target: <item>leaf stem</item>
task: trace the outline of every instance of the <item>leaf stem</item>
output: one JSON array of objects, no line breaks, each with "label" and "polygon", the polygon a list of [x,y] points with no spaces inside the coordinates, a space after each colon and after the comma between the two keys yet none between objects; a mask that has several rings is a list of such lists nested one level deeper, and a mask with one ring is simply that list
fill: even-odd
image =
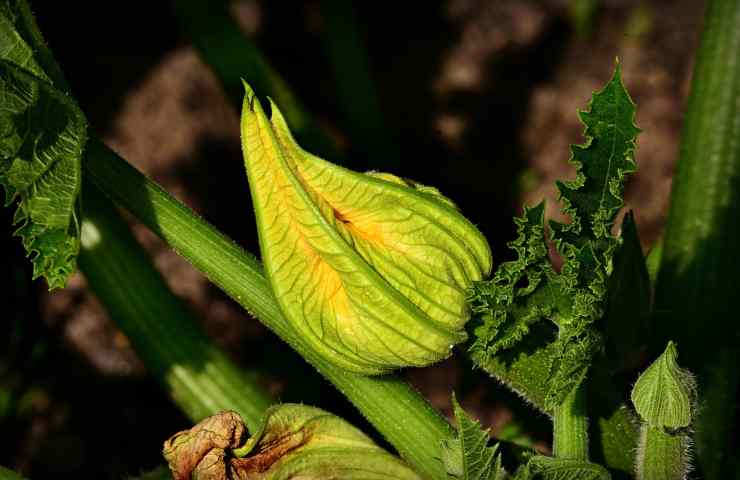
[{"label": "leaf stem", "polygon": [[106,307],[117,324],[131,341],[150,372],[165,386],[180,408],[195,422],[222,410],[235,410],[240,414],[250,430],[255,431],[259,426],[262,415],[272,401],[255,379],[247,377],[213,344],[199,327],[192,313],[171,291],[131,233],[126,223],[105,195],[87,181],[84,185],[85,207],[82,225],[81,251],[78,260],[80,268],[89,281],[89,286]]},{"label": "leaf stem", "polygon": [[553,414],[553,454],[558,458],[577,460],[588,460],[588,419],[586,413],[586,395],[585,386],[581,385],[570,394],[561,405],[556,408]]},{"label": "leaf stem", "polygon": [[291,330],[278,308],[257,259],[243,250],[102,144],[91,142],[83,165],[87,176],[114,201],[128,210],[230,296],[288,343],[344,394],[413,467],[425,478],[444,480],[447,476],[439,458],[441,441],[455,439],[451,425],[415,390],[397,376],[367,377],[347,372],[328,363]]}]

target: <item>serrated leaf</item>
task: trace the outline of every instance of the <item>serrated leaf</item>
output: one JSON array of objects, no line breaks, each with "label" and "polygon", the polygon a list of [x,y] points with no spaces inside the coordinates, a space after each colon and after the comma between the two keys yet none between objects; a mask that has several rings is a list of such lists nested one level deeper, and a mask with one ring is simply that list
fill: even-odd
[{"label": "serrated leaf", "polygon": [[510,246],[517,254],[517,259],[500,265],[491,281],[474,283],[470,298],[473,310],[481,316],[484,325],[476,329],[476,337],[471,347],[475,357],[484,361],[518,345],[536,323],[546,319],[555,331],[547,390],[544,402],[546,410],[550,411],[557,407],[586,377],[594,355],[603,349],[602,336],[593,325],[604,316],[613,255],[620,241],[610,233],[616,214],[623,204],[622,189],[626,175],[635,169],[633,157],[635,136],[639,131],[633,124],[635,108],[621,81],[618,64],[613,77],[604,89],[593,95],[588,112],[581,112],[586,143],[572,148],[571,163],[578,167],[575,181],[558,183],[564,212],[572,218],[569,224],[550,222],[552,237],[565,262],[558,274],[548,258],[544,222],[544,204],[525,209],[524,215],[516,220],[519,236]]},{"label": "serrated leaf", "polygon": [[526,466],[522,467],[515,476],[515,480],[610,480],[611,476],[605,468],[599,465],[584,461],[554,458],[545,456],[534,456],[529,461]]},{"label": "serrated leaf", "polygon": [[675,430],[688,427],[691,423],[695,414],[696,390],[696,383],[691,373],[679,367],[677,362],[678,352],[674,343],[670,341],[662,355],[641,374],[634,386],[631,394],[631,398],[636,410],[642,419],[654,428]]},{"label": "serrated leaf", "polygon": [[453,345],[467,339],[464,327],[470,315],[466,299],[468,286],[491,271],[491,252],[483,235],[439,192],[389,174],[362,174],[345,169],[305,152],[295,142],[277,106],[272,103],[270,120],[247,84],[242,119],[242,146],[256,216],[264,269],[282,312],[290,323],[318,352],[336,365],[361,374],[381,374],[405,366],[424,366],[449,356]]},{"label": "serrated leaf", "polygon": [[8,62],[0,60],[0,104],[4,105],[0,113],[0,184],[5,188],[6,204],[19,200],[13,223],[17,226],[16,234],[22,237],[25,249],[33,259],[33,278],[44,276],[50,289],[64,286],[67,278],[75,269],[75,262],[79,247],[79,207],[77,203],[81,179],[81,156],[86,141],[87,124],[83,115],[70,98],[56,90],[53,86]]},{"label": "serrated leaf", "polygon": [[0,104],[4,105],[0,113],[0,183],[5,191],[6,204],[18,200],[14,223],[33,264],[33,278],[44,276],[50,289],[64,286],[67,278],[75,269],[79,240],[81,156],[87,137],[87,122],[80,110],[67,94],[59,90],[60,85],[52,85],[52,81],[65,82],[39,34],[27,3],[21,0],[0,0]]},{"label": "serrated leaf", "polygon": [[401,460],[385,451],[359,430],[339,417],[314,407],[295,404],[279,404],[266,411],[259,429],[247,439],[246,428],[238,414],[230,411],[221,412],[205,419],[192,428],[175,434],[165,442],[163,453],[168,462],[174,480],[226,480],[230,479],[281,480],[295,479],[316,480],[332,479],[419,480],[419,476]]},{"label": "serrated leaf", "polygon": [[640,130],[634,126],[635,106],[622,82],[620,66],[618,62],[613,77],[602,90],[593,95],[587,111],[580,112],[580,119],[585,124],[584,136],[588,141],[583,145],[573,145],[570,163],[577,167],[576,180],[557,183],[564,206],[563,211],[571,217],[571,224],[562,225],[562,240],[576,246],[581,245],[585,239],[612,239],[610,231],[616,214],[623,205],[622,193],[626,175],[637,170],[634,159],[635,139]]},{"label": "serrated leaf", "polygon": [[478,422],[471,419],[458,403],[453,393],[452,401],[457,430],[457,438],[453,440],[446,440],[441,446],[441,457],[446,469],[448,478],[458,480],[497,480],[505,477],[505,472],[501,464],[501,459],[497,444],[489,448],[488,443],[490,439],[488,430],[482,430]]}]

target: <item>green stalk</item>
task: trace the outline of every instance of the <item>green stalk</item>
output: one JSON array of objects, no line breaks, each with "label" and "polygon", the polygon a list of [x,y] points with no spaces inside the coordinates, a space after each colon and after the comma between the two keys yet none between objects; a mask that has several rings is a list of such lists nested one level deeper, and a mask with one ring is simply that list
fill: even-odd
[{"label": "green stalk", "polygon": [[688,368],[698,375],[703,405],[696,423],[697,458],[706,478],[723,478],[728,475],[727,456],[732,449],[729,443],[735,410],[734,401],[738,386],[737,364],[731,360],[737,357],[738,330],[735,320],[740,309],[740,297],[736,292],[736,279],[740,260],[740,66],[740,0],[710,0],[707,6],[704,28],[696,61],[683,134],[680,159],[674,181],[656,294],[656,346],[674,338],[680,345]]},{"label": "green stalk", "polygon": [[642,430],[636,468],[637,480],[681,480],[685,478],[688,470],[689,450],[689,437],[680,433],[673,435],[654,427],[644,424]]},{"label": "green stalk", "polygon": [[588,460],[588,419],[586,413],[586,397],[585,388],[583,384],[570,394],[561,405],[556,408],[553,414],[553,453],[555,457],[573,460]]},{"label": "green stalk", "polygon": [[107,308],[111,316],[131,341],[151,374],[164,385],[179,407],[195,422],[222,410],[236,410],[252,432],[257,430],[263,413],[272,401],[254,379],[248,378],[213,344],[198,326],[196,320],[180,299],[173,294],[131,233],[126,223],[108,199],[97,187],[88,182],[84,186],[85,207],[82,228],[81,250],[78,259],[80,268],[87,278],[91,289]]},{"label": "green stalk", "polygon": [[342,392],[415,469],[424,478],[445,480],[446,474],[439,458],[441,441],[454,439],[454,431],[449,423],[416,391],[397,376],[367,377],[347,372],[328,363],[293,332],[279,311],[258,260],[243,250],[102,144],[91,141],[84,166],[87,177],[117,203],[128,210],[209,278],[214,283],[290,345]]},{"label": "green stalk", "polygon": [[244,33],[235,21],[228,9],[228,2],[221,0],[206,2],[199,0],[174,0],[172,3],[174,12],[183,28],[188,34],[194,46],[221,82],[233,105],[241,109],[244,91],[242,84],[242,78],[246,80],[260,93],[271,97],[278,103],[299,142],[326,159],[336,159],[338,155],[334,142],[324,133],[306,111],[300,101],[277,71],[273,68],[255,45]]}]

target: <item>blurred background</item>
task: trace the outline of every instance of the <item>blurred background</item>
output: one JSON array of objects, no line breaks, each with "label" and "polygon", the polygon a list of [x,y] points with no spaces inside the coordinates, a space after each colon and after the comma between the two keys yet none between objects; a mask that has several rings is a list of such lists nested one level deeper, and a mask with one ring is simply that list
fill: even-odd
[{"label": "blurred background", "polygon": [[[634,210],[645,250],[660,237],[667,210],[669,193],[704,2],[695,0],[636,1],[622,0],[451,0],[439,2],[233,1],[228,3],[191,1],[31,2],[40,26],[92,126],[109,145],[249,251],[259,251],[240,149],[237,104],[239,92],[219,81],[203,58],[203,45],[222,32],[219,14],[226,10],[304,106],[313,128],[304,145],[356,170],[387,170],[435,187],[454,200],[490,239],[496,264],[511,257],[505,244],[515,236],[512,218],[522,206],[549,197],[548,216],[558,217],[553,181],[575,175],[568,163],[569,144],[582,142],[577,110],[587,107],[591,92],[609,81],[617,56],[622,64],[624,81],[637,105],[639,173],[627,185],[627,205]],[[30,269],[19,240],[10,235],[12,208],[0,210],[2,266],[10,287],[0,291],[0,463],[39,480],[66,474],[78,478],[120,478],[159,466],[162,441],[190,424],[151,378],[131,347],[77,274],[65,290],[48,294],[42,281],[30,282]],[[175,292],[198,314],[208,332],[240,365],[260,372],[260,381],[281,401],[304,401],[330,410],[372,432],[353,408],[293,352],[139,224],[132,227]],[[532,410],[458,356],[429,369],[403,372],[435,406],[450,415],[450,391],[455,390],[463,406],[500,437],[517,438],[545,449],[549,441],[549,420]],[[247,53],[236,43],[217,52],[226,63]]]}]

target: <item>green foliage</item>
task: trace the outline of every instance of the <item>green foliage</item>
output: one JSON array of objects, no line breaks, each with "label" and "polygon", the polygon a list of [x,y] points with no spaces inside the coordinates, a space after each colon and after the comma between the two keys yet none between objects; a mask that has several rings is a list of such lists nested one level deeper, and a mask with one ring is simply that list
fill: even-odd
[{"label": "green foliage", "polygon": [[53,77],[62,78],[53,71],[48,75],[46,68],[53,70],[53,62],[39,35],[34,35],[33,20],[25,3],[6,1],[0,3],[0,101],[3,107],[0,111],[0,183],[5,191],[6,205],[17,200],[18,204],[13,222],[33,263],[33,278],[44,276],[50,289],[64,286],[67,278],[75,269],[76,256],[79,250],[80,214],[81,157],[87,138],[87,123],[83,114],[67,94],[51,83]]},{"label": "green foliage", "polygon": [[[489,447],[489,434],[467,415],[452,396],[458,435],[453,439],[451,427],[396,377],[367,378],[334,367],[323,347],[351,358],[378,336],[368,363],[382,366],[349,370],[362,373],[385,373],[389,357],[405,357],[398,339],[428,342],[436,329],[443,333],[430,348],[432,361],[448,354],[452,344],[464,339],[463,324],[469,317],[464,300],[466,284],[487,274],[490,263],[488,248],[471,223],[459,220],[455,205],[434,190],[387,174],[356,174],[328,164],[298,148],[275,106],[269,123],[249,90],[249,125],[242,131],[252,159],[248,161],[250,180],[268,184],[254,202],[272,227],[281,223],[272,212],[292,211],[294,223],[262,243],[267,279],[262,276],[261,265],[155,187],[121,168],[91,159],[88,174],[114,198],[153,218],[148,225],[284,338],[348,396],[419,472],[432,478],[498,480],[511,477],[503,470],[498,444]],[[588,374],[590,390],[598,389],[613,369],[629,368],[646,335],[650,310],[650,282],[633,217],[628,213],[619,236],[613,236],[615,218],[622,204],[624,178],[635,170],[633,156],[638,129],[633,124],[635,108],[622,83],[618,64],[612,80],[592,98],[589,110],[581,113],[586,143],[572,148],[571,163],[577,167],[576,180],[557,183],[569,223],[544,222],[545,203],[527,209],[515,221],[519,235],[510,245],[517,259],[501,264],[491,281],[475,283],[469,300],[478,317],[469,329],[473,336],[472,359],[537,406],[564,420],[566,430],[582,436],[583,454],[564,459],[533,455],[518,469],[514,479],[609,480],[608,470],[588,460],[586,395],[582,385]],[[80,160],[87,141],[87,124],[22,0],[0,0],[0,178],[8,203],[19,202],[14,222],[34,265],[34,277],[45,276],[51,289],[62,285],[73,270],[80,245]],[[204,471],[228,466],[209,462],[215,458],[243,468],[263,468],[265,455],[277,460],[267,478],[284,478],[298,472],[314,475],[378,473],[380,466],[394,470],[386,476],[417,478],[405,464],[379,449],[363,434],[336,417],[311,407],[283,405],[270,410],[263,426],[245,446],[218,447],[203,465]],[[670,342],[663,355],[638,378],[631,399],[644,422],[637,463],[637,479],[668,480],[684,478],[688,469],[689,430],[695,420],[696,387],[692,376],[677,366],[675,346]],[[623,472],[632,467],[633,411],[612,407],[611,403],[594,417],[606,464]],[[339,332],[351,309],[373,309],[346,337],[356,341],[361,327],[374,330],[344,351],[344,330],[336,344],[325,347],[327,333],[290,330],[308,321],[298,316],[313,308]],[[383,319],[436,313],[454,303],[452,332],[420,315],[422,326],[410,321],[389,334]],[[380,231],[421,239],[415,251],[404,251],[399,263],[374,236]],[[373,218],[373,226],[399,223],[405,230],[367,229],[349,217],[356,209]],[[351,308],[331,303],[340,289],[358,287]],[[419,219],[456,235],[424,237]],[[432,250],[458,251],[452,265],[423,250],[435,241]],[[614,355],[608,368],[593,369],[594,358],[605,349]],[[293,188],[295,197],[260,210],[262,205]],[[551,261],[548,242],[552,241],[564,263],[559,270]],[[80,261],[97,250],[92,229]],[[278,251],[281,263],[266,253],[265,244],[276,251],[287,238],[289,248]],[[276,164],[261,171],[259,164],[272,154]],[[102,159],[112,155],[101,146],[90,146]],[[407,219],[392,218],[400,207],[411,213]],[[199,400],[225,393],[204,390]],[[428,276],[444,286],[421,285]],[[276,284],[277,269],[291,267]],[[731,358],[717,376],[736,366]],[[296,290],[311,291],[306,297],[291,297]],[[313,251],[302,259],[296,246]],[[160,470],[145,479],[169,476]],[[282,452],[283,440],[296,448]],[[427,359],[404,363],[421,366]]]},{"label": "green foliage", "polygon": [[649,274],[632,212],[628,212],[624,219],[621,228],[622,243],[614,254],[613,269],[609,279],[608,298],[604,322],[604,336],[607,343],[610,363],[613,370],[632,367],[639,361],[639,353],[646,348],[649,331],[651,308],[651,284]]},{"label": "green foliage", "polygon": [[535,456],[529,459],[527,464],[519,469],[515,475],[514,480],[610,480],[611,477],[608,472],[604,467],[589,462],[577,460],[560,459],[543,456]]},{"label": "green foliage", "polygon": [[490,439],[488,430],[482,430],[478,422],[471,419],[459,404],[453,394],[452,400],[457,430],[457,437],[453,440],[447,440],[442,443],[441,457],[445,466],[449,479],[460,480],[498,480],[506,478],[506,473],[501,464],[501,455],[498,451],[498,444],[491,447],[487,446]]},{"label": "green foliage", "polygon": [[550,320],[554,328],[544,404],[545,410],[553,410],[582,383],[596,353],[604,347],[601,337],[593,325],[604,316],[613,256],[620,242],[611,232],[616,214],[623,204],[622,191],[626,175],[636,170],[633,158],[635,137],[639,131],[634,125],[634,105],[622,83],[618,64],[613,77],[604,89],[593,95],[589,110],[579,115],[585,126],[586,144],[573,146],[571,162],[578,170],[574,181],[557,183],[564,209],[571,219],[569,224],[550,222],[552,238],[565,263],[558,273],[549,260],[544,221],[544,203],[525,209],[524,215],[517,220],[518,238],[509,245],[518,254],[515,260],[501,264],[490,281],[475,283],[471,297],[472,309],[482,316],[482,322],[474,330],[475,340],[470,348],[474,357],[485,370],[489,360],[518,345],[534,326],[543,319]]}]

